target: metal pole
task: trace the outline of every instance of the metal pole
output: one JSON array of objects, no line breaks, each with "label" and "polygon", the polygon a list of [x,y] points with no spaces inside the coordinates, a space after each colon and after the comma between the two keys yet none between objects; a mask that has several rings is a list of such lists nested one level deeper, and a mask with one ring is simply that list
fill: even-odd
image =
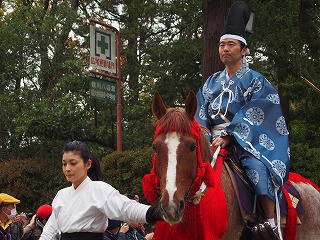
[{"label": "metal pole", "polygon": [[117,38],[116,42],[117,50],[117,74],[115,75],[105,73],[93,70],[89,70],[89,72],[106,77],[112,78],[117,80],[117,105],[116,109],[117,119],[117,151],[121,152],[122,150],[122,115],[121,94],[121,79],[120,68],[121,70],[120,61],[120,35],[119,31],[115,28],[104,23],[90,18],[89,21],[90,24],[99,24],[114,31],[116,34],[116,38]]},{"label": "metal pole", "polygon": [[119,31],[116,32],[117,38],[117,71],[118,75],[117,86],[117,151],[121,152],[122,150],[122,114],[121,95],[121,86],[120,67],[120,36]]}]

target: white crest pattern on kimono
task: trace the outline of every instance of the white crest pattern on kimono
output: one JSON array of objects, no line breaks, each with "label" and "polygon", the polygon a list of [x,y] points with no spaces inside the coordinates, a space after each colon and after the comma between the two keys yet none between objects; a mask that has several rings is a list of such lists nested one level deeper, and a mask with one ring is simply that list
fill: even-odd
[{"label": "white crest pattern on kimono", "polygon": [[[199,123],[211,130],[212,126],[224,123],[223,116],[231,121],[230,125],[224,129],[233,134],[238,142],[245,150],[253,155],[256,159],[260,161],[269,169],[271,177],[268,187],[270,190],[270,194],[274,194],[274,186],[278,189],[288,179],[290,153],[287,127],[283,116],[278,93],[268,80],[261,74],[249,68],[247,64],[243,63],[242,67],[229,80],[227,76],[226,70],[216,73],[209,77],[197,93],[197,97],[199,106],[197,116]],[[259,172],[253,170],[248,172],[248,176],[254,184],[259,183]]]}]

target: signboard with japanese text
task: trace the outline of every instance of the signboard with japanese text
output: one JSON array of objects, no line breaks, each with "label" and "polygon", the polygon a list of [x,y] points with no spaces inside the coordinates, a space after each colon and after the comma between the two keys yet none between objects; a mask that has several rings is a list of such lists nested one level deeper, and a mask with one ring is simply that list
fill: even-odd
[{"label": "signboard with japanese text", "polygon": [[106,29],[98,28],[90,24],[90,67],[97,69],[103,70],[112,73],[116,73],[117,69],[116,50],[116,33],[110,30]]},{"label": "signboard with japanese text", "polygon": [[117,86],[116,82],[107,80],[103,80],[95,77],[89,77],[90,85],[90,96],[100,99],[103,99],[107,101],[107,102],[116,103],[117,101]]}]

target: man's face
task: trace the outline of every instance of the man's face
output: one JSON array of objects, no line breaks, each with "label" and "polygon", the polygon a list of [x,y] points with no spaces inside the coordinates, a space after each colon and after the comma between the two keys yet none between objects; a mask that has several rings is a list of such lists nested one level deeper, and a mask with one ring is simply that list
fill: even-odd
[{"label": "man's face", "polygon": [[242,58],[245,54],[246,52],[246,48],[245,46],[242,50],[241,47],[241,45],[239,41],[234,39],[230,39],[232,38],[228,39],[225,39],[220,42],[219,47],[219,53],[221,61],[226,65],[232,66],[233,65],[239,65],[239,63],[241,67],[242,62]]},{"label": "man's face", "polygon": [[11,214],[11,210],[14,209],[15,209],[15,205],[13,204],[9,204],[7,205],[1,209],[6,215],[7,216]]}]

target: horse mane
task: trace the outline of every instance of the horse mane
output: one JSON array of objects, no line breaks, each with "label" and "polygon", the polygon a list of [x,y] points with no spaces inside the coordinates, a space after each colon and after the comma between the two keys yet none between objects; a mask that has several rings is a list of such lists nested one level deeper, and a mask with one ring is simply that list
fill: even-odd
[{"label": "horse mane", "polygon": [[[184,108],[168,108],[166,114],[160,119],[155,122],[157,129],[156,134],[162,133],[166,133],[175,131],[175,132],[187,134],[188,136],[192,136],[191,125],[191,121],[185,112]],[[200,125],[201,130],[200,135],[200,140],[202,160],[204,162],[211,162],[213,153],[209,141],[203,132],[208,132],[208,129]],[[197,122],[194,118],[192,121]]]},{"label": "horse mane", "polygon": [[162,133],[166,133],[176,131],[174,132],[184,133],[191,136],[191,122],[184,110],[180,108],[168,108],[166,113],[165,114],[161,119],[157,120],[155,124],[159,131],[158,130],[157,134]]},{"label": "horse mane", "polygon": [[211,162],[212,160],[213,155],[213,151],[209,141],[205,134],[206,132],[210,134],[209,130],[203,126],[200,125],[201,129],[200,138],[201,150],[202,158],[203,162]]}]

